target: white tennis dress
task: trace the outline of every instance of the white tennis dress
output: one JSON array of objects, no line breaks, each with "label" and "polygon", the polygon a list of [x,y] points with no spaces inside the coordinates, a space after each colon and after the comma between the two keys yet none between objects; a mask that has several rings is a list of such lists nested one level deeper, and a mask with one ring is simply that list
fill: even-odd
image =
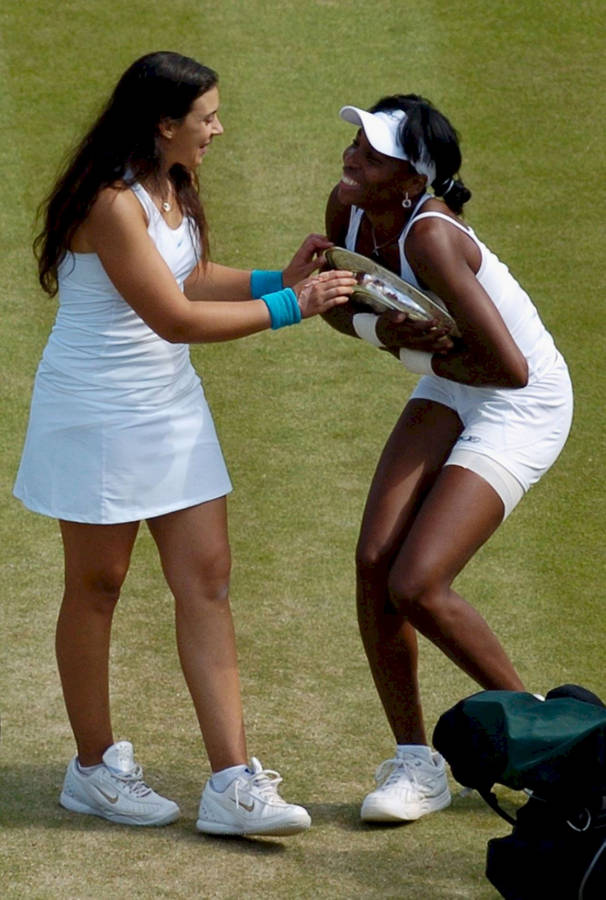
[{"label": "white tennis dress", "polygon": [[[188,344],[171,344],[153,332],[116,290],[95,253],[68,253],[58,269],[59,310],[36,375],[27,434],[13,494],[34,512],[70,521],[107,524],[146,519],[222,496],[232,488],[202,385],[191,363]],[[149,233],[180,287],[198,261],[198,245],[186,217],[177,229],[170,229],[146,191],[137,183],[131,187],[147,214]]]}]

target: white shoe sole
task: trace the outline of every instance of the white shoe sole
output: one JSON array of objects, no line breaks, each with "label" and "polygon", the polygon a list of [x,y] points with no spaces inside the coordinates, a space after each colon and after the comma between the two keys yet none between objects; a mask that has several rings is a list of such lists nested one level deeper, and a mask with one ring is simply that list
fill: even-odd
[{"label": "white shoe sole", "polygon": [[123,824],[137,826],[161,826],[169,824],[175,821],[179,818],[180,812],[178,808],[170,810],[162,817],[154,820],[144,821],[138,818],[116,812],[106,811],[99,808],[92,807],[76,799],[68,793],[62,792],[59,801],[61,806],[70,811],[82,814],[94,815],[116,824]]},{"label": "white shoe sole", "polygon": [[304,823],[300,820],[289,822],[287,821],[265,826],[261,825],[254,827],[247,828],[201,819],[199,819],[196,824],[197,830],[202,833],[221,835],[243,836],[247,835],[272,836],[288,836],[303,832],[309,828],[311,823]]},{"label": "white shoe sole", "polygon": [[447,788],[442,794],[432,797],[422,804],[397,807],[397,804],[389,804],[383,799],[376,797],[367,797],[363,803],[360,814],[362,821],[371,822],[398,822],[415,821],[425,815],[439,811],[450,805],[451,801],[451,791]]},{"label": "white shoe sole", "polygon": [[308,814],[299,813],[288,816],[283,816],[278,819],[257,820],[256,822],[244,823],[228,823],[200,816],[196,823],[197,830],[202,833],[221,835],[263,835],[286,836],[296,834],[307,830],[311,824],[311,819]]}]

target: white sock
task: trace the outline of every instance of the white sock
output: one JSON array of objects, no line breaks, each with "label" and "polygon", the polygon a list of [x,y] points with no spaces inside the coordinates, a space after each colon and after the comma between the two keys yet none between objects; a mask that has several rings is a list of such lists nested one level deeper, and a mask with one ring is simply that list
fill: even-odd
[{"label": "white sock", "polygon": [[247,770],[247,766],[244,764],[239,764],[213,773],[210,780],[213,789],[219,792],[225,791],[226,789],[238,775],[242,774]]},{"label": "white sock", "polygon": [[431,762],[433,762],[432,748],[426,745],[408,744],[400,745],[402,744],[396,744],[396,757],[401,758],[407,755],[413,755]]},{"label": "white sock", "polygon": [[89,775],[101,766],[104,765],[103,763],[97,764],[91,766],[83,767],[76,758],[76,765],[79,772],[84,775]]}]

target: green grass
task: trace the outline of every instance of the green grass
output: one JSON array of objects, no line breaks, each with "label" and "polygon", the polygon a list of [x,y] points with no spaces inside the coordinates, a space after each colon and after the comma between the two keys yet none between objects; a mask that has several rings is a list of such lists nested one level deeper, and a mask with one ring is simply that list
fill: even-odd
[{"label": "green grass", "polygon": [[[233,594],[250,749],[285,776],[284,794],[309,806],[315,825],[308,834],[287,840],[217,840],[195,835],[196,804],[208,768],[174,650],[171,603],[147,532],[142,532],[117,618],[112,656],[112,690],[116,733],[132,740],[154,786],[180,801],[184,818],[166,830],[139,832],[68,814],[56,805],[65,765],[73,751],[54,663],[53,630],[62,585],[61,550],[56,524],[26,512],[9,497],[24,435],[32,378],[56,308],[37,288],[30,248],[34,212],[68,146],[95,113],[119,74],[136,56],[154,49],[173,49],[196,56],[219,71],[225,135],[216,142],[201,171],[215,258],[230,265],[282,266],[308,230],[322,230],[325,198],[340,172],[340,156],[351,132],[336,116],[341,104],[369,105],[384,93],[416,91],[432,98],[462,132],[465,178],[474,193],[467,218],[527,286],[569,362],[577,393],[574,429],[559,462],[461,576],[457,586],[492,622],[530,687],[539,691],[572,680],[605,694],[603,666],[604,374],[602,185],[606,168],[600,140],[605,111],[601,2],[436,0],[405,5],[394,0],[287,2],[175,0],[171,3],[5,0],[0,12],[1,336],[2,396],[0,550],[2,654],[0,658],[0,860],[3,894],[10,898],[106,898],[120,892],[135,898],[407,898],[487,900],[495,895],[483,875],[486,840],[508,829],[478,798],[456,796],[452,808],[409,827],[372,829],[359,824],[358,809],[376,764],[391,751],[390,737],[370,680],[354,621],[352,554],[365,494],[380,448],[414,382],[396,364],[314,322],[229,345],[193,348],[193,358],[205,382],[236,490],[229,500],[234,557]],[[428,725],[474,686],[423,641],[422,678]]]}]

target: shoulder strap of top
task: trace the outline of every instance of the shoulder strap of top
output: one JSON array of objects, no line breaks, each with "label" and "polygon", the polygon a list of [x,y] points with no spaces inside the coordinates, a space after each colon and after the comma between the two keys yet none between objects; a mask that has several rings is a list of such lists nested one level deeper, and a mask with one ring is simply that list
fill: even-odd
[{"label": "shoulder strap of top", "polygon": [[423,204],[434,195],[428,193],[422,199],[417,208],[418,212],[415,213],[408,223],[401,235],[399,241],[401,274],[404,279],[417,286],[421,287],[406,256],[405,249],[405,243],[412,226],[422,219],[429,218],[437,218],[442,219],[456,227],[469,237],[478,247],[483,256],[484,252],[482,245],[471,228],[464,226],[454,218],[438,211],[428,211],[424,212],[420,211]]},{"label": "shoulder strap of top", "polygon": [[427,211],[416,216],[413,221],[415,223],[422,219],[431,218],[439,218],[453,225],[473,239],[475,239],[475,235],[472,229],[464,225],[457,220],[448,215],[445,214],[438,211]]},{"label": "shoulder strap of top", "polygon": [[160,215],[158,210],[149,194],[141,184],[137,182],[135,182],[129,186],[141,204],[147,216],[149,224],[157,217]]},{"label": "shoulder strap of top", "polygon": [[422,207],[427,201],[433,197],[432,193],[426,192],[420,199],[411,217],[404,227],[399,239],[399,244],[403,247],[407,236],[412,226],[421,216],[426,214],[421,212]]},{"label": "shoulder strap of top", "polygon": [[357,236],[363,214],[363,210],[353,205],[350,209],[350,214],[348,230],[345,239],[345,248],[351,251],[355,251]]}]

